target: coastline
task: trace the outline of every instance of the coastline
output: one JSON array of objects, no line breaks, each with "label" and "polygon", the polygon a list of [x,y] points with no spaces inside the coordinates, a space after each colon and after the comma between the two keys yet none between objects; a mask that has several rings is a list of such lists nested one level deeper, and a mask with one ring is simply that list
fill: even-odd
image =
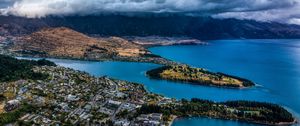
[{"label": "coastline", "polygon": [[284,126],[298,124],[298,120],[295,118],[293,122],[286,122],[272,123],[268,123],[256,121],[250,121],[244,120],[232,119],[220,118],[216,117],[202,116],[195,116],[185,117],[181,117],[175,116],[174,118],[173,116],[172,122],[167,126],[172,126],[176,120],[181,119],[185,120],[186,119],[200,118],[215,119],[220,120],[235,121],[247,123],[252,124],[268,125],[272,126],[270,125],[275,126]]},{"label": "coastline", "polygon": [[170,120],[166,123],[168,123],[168,126],[172,126],[172,125],[174,122],[178,117],[174,115],[171,115],[171,120]]},{"label": "coastline", "polygon": [[160,57],[149,59],[151,58],[143,57],[139,58],[135,57],[122,57],[104,58],[100,59],[86,58],[80,58],[70,57],[52,56],[43,56],[35,55],[17,54],[10,54],[8,56],[30,58],[37,58],[44,59],[42,58],[57,59],[63,59],[72,60],[89,61],[95,61],[102,62],[109,61],[124,62],[128,62],[145,63],[151,63],[159,65],[177,65],[182,64],[171,60]]},{"label": "coastline", "polygon": [[124,37],[133,43],[140,45],[146,48],[148,48],[160,46],[167,46],[184,45],[206,45],[209,43],[200,40],[188,37],[167,37],[153,36],[143,37],[131,36],[127,36],[129,37]]},{"label": "coastline", "polygon": [[212,87],[219,88],[224,88],[228,89],[241,90],[254,88],[258,86],[258,85],[255,84],[254,86],[246,87],[237,87],[223,86],[219,86],[211,84],[201,84],[193,82],[185,81],[174,80],[170,80],[158,78],[154,78],[149,76],[145,73],[145,76],[149,77],[150,79],[161,80],[165,81],[174,82],[178,83],[191,85],[202,86]]}]

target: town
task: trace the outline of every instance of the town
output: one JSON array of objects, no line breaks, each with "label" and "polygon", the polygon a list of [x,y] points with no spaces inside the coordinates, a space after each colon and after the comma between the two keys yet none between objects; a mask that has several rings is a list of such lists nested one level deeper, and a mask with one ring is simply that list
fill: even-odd
[{"label": "town", "polygon": [[67,124],[74,125],[78,124],[101,125],[99,124],[108,125],[120,125],[124,126],[129,125],[139,125],[143,124],[152,125],[166,125],[169,123],[162,119],[163,114],[159,113],[135,115],[136,111],[144,104],[150,102],[154,104],[166,104],[176,102],[175,100],[163,97],[158,95],[145,93],[146,92],[142,85],[137,84],[113,79],[106,77],[95,78],[83,72],[73,70],[68,68],[44,66],[42,67],[35,67],[34,71],[48,74],[49,76],[46,81],[39,80],[35,81],[31,80],[21,80],[11,83],[2,83],[1,92],[3,92],[4,97],[8,98],[7,104],[3,105],[3,109],[8,112],[12,111],[21,107],[24,102],[26,102],[34,106],[33,111],[20,117],[19,122],[26,124],[51,125],[62,124]]}]

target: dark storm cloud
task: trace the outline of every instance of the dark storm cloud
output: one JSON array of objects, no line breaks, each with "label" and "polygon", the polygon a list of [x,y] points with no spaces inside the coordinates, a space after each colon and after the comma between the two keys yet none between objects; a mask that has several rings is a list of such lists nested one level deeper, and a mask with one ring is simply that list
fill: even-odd
[{"label": "dark storm cloud", "polygon": [[0,0],[2,8],[0,12],[3,15],[13,15],[31,17],[41,17],[49,15],[58,15],[81,14],[81,15],[108,12],[153,12],[157,13],[162,12],[178,12],[202,14],[211,15],[217,18],[231,18],[250,19],[266,21],[278,21],[290,23],[296,23],[299,18],[300,8],[299,4],[300,0]]}]

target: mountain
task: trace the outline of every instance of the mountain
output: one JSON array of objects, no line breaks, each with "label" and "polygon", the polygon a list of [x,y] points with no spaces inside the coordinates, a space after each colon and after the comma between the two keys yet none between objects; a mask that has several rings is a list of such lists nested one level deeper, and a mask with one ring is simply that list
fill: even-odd
[{"label": "mountain", "polygon": [[60,27],[58,28],[43,28],[43,29],[25,36],[18,37],[12,44],[9,44],[9,51],[21,56],[47,57],[64,58],[80,59],[93,60],[113,60],[146,62],[150,62],[164,64],[169,61],[153,54],[148,50],[141,45],[130,42],[128,40],[118,37],[102,37],[94,38],[68,28],[64,27]]},{"label": "mountain", "polygon": [[98,39],[89,37],[81,33],[75,31],[68,28],[61,27],[59,28],[46,28],[26,36],[20,38],[19,41],[15,42],[13,49],[18,50],[29,51],[33,51],[36,53],[47,53],[48,55],[55,56],[70,57],[79,58],[83,58],[94,53],[96,53],[103,57],[110,57],[110,55],[131,56],[137,56],[146,54],[147,50],[140,46],[129,42],[123,39],[115,37],[104,39]]},{"label": "mountain", "polygon": [[29,34],[46,27],[67,27],[82,33],[91,35],[92,34],[107,36],[171,36],[185,36],[203,40],[212,39],[239,39],[243,38],[248,39],[262,39],[276,38],[280,39],[287,38],[300,38],[300,26],[296,25],[283,24],[274,22],[259,22],[251,20],[225,19],[217,19],[209,17],[193,16],[188,16],[176,14],[170,15],[163,15],[155,14],[143,16],[139,16],[121,15],[117,14],[115,15],[111,14],[112,15],[84,16],[73,16],[59,17],[51,16],[43,18],[26,18],[10,16],[0,16],[0,35],[16,35]]}]

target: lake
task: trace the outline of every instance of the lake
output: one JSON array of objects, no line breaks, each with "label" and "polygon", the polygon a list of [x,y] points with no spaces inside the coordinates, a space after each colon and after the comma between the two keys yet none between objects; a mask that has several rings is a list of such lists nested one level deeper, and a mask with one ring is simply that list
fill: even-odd
[{"label": "lake", "polygon": [[[209,45],[190,45],[170,46],[156,47],[149,49],[154,53],[170,59],[197,67],[205,68],[211,71],[222,72],[246,78],[255,82],[258,86],[246,89],[233,89],[184,84],[180,83],[160,80],[151,80],[144,75],[146,71],[160,66],[158,65],[145,63],[111,62],[76,61],[72,60],[50,59],[59,65],[87,72],[95,76],[102,76],[106,75],[115,78],[144,84],[148,91],[160,94],[169,97],[179,99],[186,98],[184,99],[196,98],[207,99],[215,101],[240,100],[251,100],[276,103],[286,107],[296,115],[300,112],[300,40],[219,40],[215,41],[209,41]],[[189,119],[178,119],[174,122],[173,126],[183,126],[187,125],[191,126],[204,125],[221,126],[225,125],[240,126],[251,126],[256,125],[234,121],[229,121],[204,118],[193,118]]]},{"label": "lake", "polygon": [[[251,80],[261,86],[247,90],[234,91],[226,89],[215,89],[215,95],[213,100],[226,99],[230,100],[238,98],[239,99],[247,99],[277,103],[291,109],[297,116],[300,111],[300,40],[219,40],[215,41],[210,41],[208,46],[180,46],[158,47],[152,49],[153,52],[167,58],[194,66],[208,69],[212,71],[218,71],[246,78]],[[197,97],[203,98],[203,96],[199,96]]]}]

